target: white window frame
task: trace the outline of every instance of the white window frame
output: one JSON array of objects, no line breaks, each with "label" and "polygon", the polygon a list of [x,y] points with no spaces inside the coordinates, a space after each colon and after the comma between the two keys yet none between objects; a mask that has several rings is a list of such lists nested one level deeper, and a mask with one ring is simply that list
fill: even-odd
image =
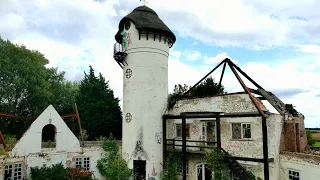
[{"label": "white window frame", "polygon": [[[15,179],[18,180],[22,180],[23,178],[23,163],[21,162],[17,162],[15,163],[14,163],[6,165],[5,166],[4,174],[2,175],[5,175],[8,170],[11,170],[11,175],[10,179],[7,180]],[[19,173],[20,171],[20,175]]]},{"label": "white window frame", "polygon": [[[82,170],[89,171],[90,171],[91,167],[90,169],[91,165],[91,157],[83,156],[78,156],[76,157],[75,158],[75,167]],[[79,165],[82,167],[77,167]],[[78,163],[79,162],[81,163]]]},{"label": "white window frame", "polygon": [[[196,180],[198,180],[198,170],[201,170],[202,172],[202,179],[205,179],[205,166],[208,164],[203,162],[201,163],[196,164],[195,169],[196,176]],[[212,176],[214,176],[214,172],[212,172]]]},{"label": "white window frame", "polygon": [[[177,170],[176,170],[178,174],[182,174],[183,172],[183,162],[180,162],[180,163],[177,168]],[[187,158],[186,163],[186,175],[189,175],[189,162]]]},{"label": "white window frame", "polygon": [[[249,140],[253,139],[252,136],[253,135],[252,132],[252,123],[244,122],[239,123],[241,122],[232,122],[230,127],[231,137],[232,140]],[[241,138],[239,139],[234,139],[233,137],[233,133],[232,128],[233,124],[241,124]],[[244,138],[244,132],[243,125],[250,125],[250,138]]]},{"label": "white window frame", "polygon": [[[293,169],[288,169],[287,173],[288,171],[288,180],[291,180],[289,179],[291,175],[292,176],[298,178],[300,180],[301,180],[301,172],[299,170]],[[298,173],[298,175],[296,175],[290,174],[290,170],[292,172]]]}]

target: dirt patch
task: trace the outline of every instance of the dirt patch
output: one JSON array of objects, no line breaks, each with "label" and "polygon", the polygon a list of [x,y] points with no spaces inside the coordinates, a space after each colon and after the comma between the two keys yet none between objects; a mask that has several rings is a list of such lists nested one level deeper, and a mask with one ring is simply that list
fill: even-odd
[{"label": "dirt patch", "polygon": [[313,139],[318,140],[316,141],[320,141],[320,133],[312,133],[311,135]]}]

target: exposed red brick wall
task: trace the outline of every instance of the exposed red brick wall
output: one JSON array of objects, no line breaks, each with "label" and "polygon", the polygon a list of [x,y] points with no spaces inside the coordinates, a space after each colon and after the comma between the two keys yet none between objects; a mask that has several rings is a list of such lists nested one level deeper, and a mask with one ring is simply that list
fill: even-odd
[{"label": "exposed red brick wall", "polygon": [[301,152],[308,151],[309,147],[307,141],[306,133],[304,125],[304,119],[300,119],[290,120],[286,120],[284,123],[281,136],[280,143],[280,150],[282,151]]},{"label": "exposed red brick wall", "polygon": [[285,122],[284,124],[285,140],[285,150],[288,151],[296,152],[297,151],[296,138],[296,132],[295,123],[289,123]]},{"label": "exposed red brick wall", "polygon": [[304,125],[304,120],[301,120],[299,124],[300,126],[300,138],[299,136],[300,140],[300,147],[299,145],[300,152],[306,151],[310,150],[310,148],[308,144],[306,133],[306,131]]}]

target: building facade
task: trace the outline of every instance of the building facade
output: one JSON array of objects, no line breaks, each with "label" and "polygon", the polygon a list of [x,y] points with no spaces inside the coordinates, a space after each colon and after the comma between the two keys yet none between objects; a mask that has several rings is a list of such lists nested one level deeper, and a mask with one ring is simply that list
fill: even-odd
[{"label": "building facade", "polygon": [[[96,166],[98,161],[102,156],[104,152],[101,146],[101,142],[95,143],[84,143],[87,145],[81,147],[79,141],[66,124],[57,112],[51,104],[31,125],[29,128],[15,145],[11,151],[9,151],[7,155],[0,155],[0,180],[7,180],[16,179],[14,180],[30,179],[30,171],[32,167],[43,167],[43,165],[49,166],[61,163],[64,167],[77,168],[92,172],[95,177],[99,179],[104,179],[100,174]],[[48,143],[44,143],[42,138],[43,138],[44,129],[49,126],[53,128],[53,134],[52,144],[48,146]]]}]

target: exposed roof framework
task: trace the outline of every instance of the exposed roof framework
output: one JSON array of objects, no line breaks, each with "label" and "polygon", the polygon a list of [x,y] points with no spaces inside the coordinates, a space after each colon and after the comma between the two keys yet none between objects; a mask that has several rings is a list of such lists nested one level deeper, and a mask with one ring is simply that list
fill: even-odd
[{"label": "exposed roof framework", "polygon": [[[293,114],[297,113],[297,111],[293,109],[293,106],[288,104],[283,103],[282,101],[271,92],[267,91],[250,77],[228,58],[226,58],[221,62],[207,74],[199,81],[186,92],[183,94],[182,98],[186,97],[191,91],[216,70],[222,65],[223,65],[222,73],[221,73],[219,82],[219,86],[221,86],[221,83],[226,69],[227,64],[237,79],[244,90],[246,94],[248,94],[251,100],[257,109],[260,115],[264,117],[266,117],[265,113],[260,106],[256,98],[263,100],[267,100],[281,115],[284,115],[287,111],[288,113]],[[249,81],[256,87],[254,88],[248,88],[240,76],[239,73],[241,74]],[[256,97],[252,94],[260,95]]]}]

